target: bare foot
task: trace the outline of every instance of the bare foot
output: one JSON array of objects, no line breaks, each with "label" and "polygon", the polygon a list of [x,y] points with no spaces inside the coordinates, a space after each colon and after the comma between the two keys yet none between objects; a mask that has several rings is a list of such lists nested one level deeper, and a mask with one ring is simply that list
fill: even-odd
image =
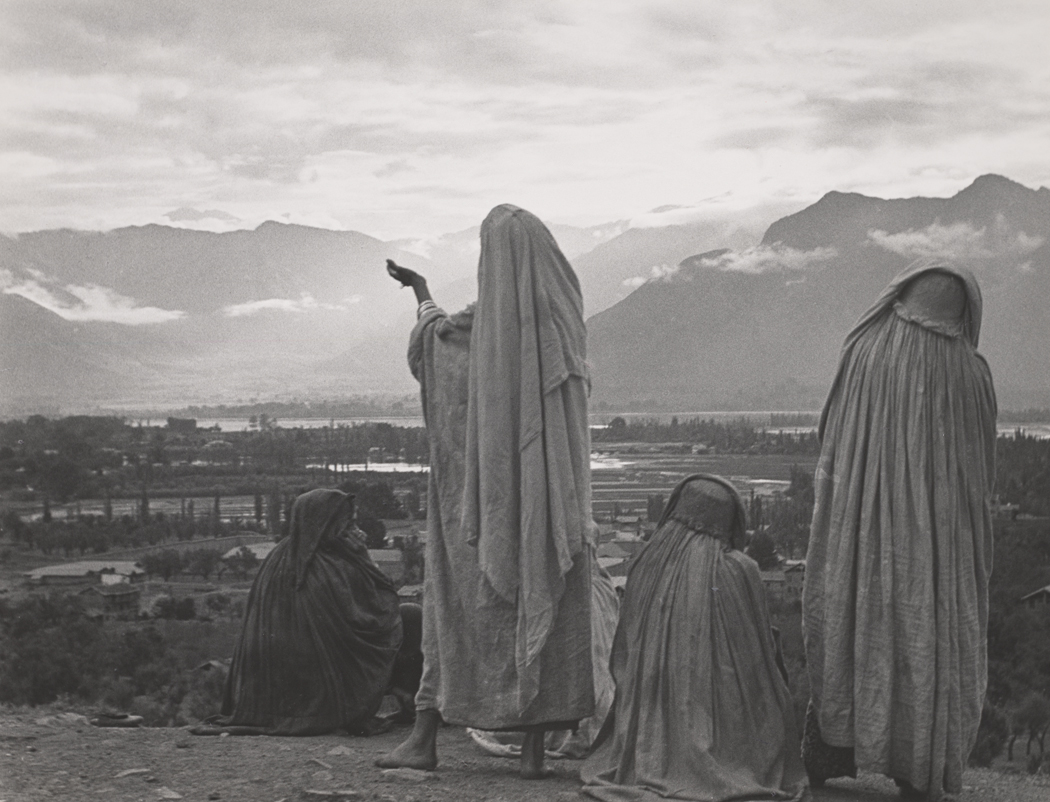
[{"label": "bare foot", "polygon": [[526,732],[523,739],[520,762],[520,772],[522,779],[531,780],[545,779],[551,777],[555,772],[544,767],[545,749],[545,732],[540,730]]},{"label": "bare foot", "polygon": [[436,710],[425,710],[417,712],[413,730],[405,741],[393,750],[377,759],[374,764],[381,768],[410,768],[429,771],[435,770],[438,764],[436,746],[436,739],[441,720],[440,713]]}]

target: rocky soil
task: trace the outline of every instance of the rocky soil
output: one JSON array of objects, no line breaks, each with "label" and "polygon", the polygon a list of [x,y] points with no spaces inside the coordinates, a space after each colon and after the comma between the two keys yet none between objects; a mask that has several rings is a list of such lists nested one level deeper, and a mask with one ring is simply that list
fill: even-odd
[{"label": "rocky soil", "polygon": [[[444,727],[439,737],[440,768],[431,773],[402,770],[383,771],[373,766],[373,760],[400,742],[406,729],[364,739],[339,735],[305,738],[238,737],[199,737],[177,728],[96,728],[77,713],[25,709],[0,711],[0,802],[34,802],[38,800],[103,800],[107,802],[156,802],[160,800],[281,802],[356,800],[382,802],[541,802],[580,802],[577,761],[551,761],[555,776],[545,781],[524,782],[516,775],[517,761],[484,755],[461,728]],[[977,769],[969,771],[959,802],[1046,802],[1050,797],[1050,777]],[[871,802],[898,799],[894,786],[887,779],[866,774],[856,781],[836,781],[812,794],[817,802]]]}]

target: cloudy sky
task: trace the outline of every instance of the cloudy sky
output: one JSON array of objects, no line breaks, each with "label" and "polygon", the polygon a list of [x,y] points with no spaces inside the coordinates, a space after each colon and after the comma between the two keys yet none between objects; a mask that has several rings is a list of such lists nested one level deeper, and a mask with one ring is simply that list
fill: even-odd
[{"label": "cloudy sky", "polygon": [[711,215],[799,208],[833,189],[890,197],[954,194],[982,173],[1001,173],[1033,188],[1050,184],[1050,4],[1042,0],[732,0],[707,1],[526,0],[0,0],[0,230],[9,233],[62,226],[96,229],[155,222],[224,230],[272,219],[361,231],[385,238],[432,235],[476,225],[492,205],[509,200],[551,220],[584,225],[625,218],[665,205],[698,206]]}]

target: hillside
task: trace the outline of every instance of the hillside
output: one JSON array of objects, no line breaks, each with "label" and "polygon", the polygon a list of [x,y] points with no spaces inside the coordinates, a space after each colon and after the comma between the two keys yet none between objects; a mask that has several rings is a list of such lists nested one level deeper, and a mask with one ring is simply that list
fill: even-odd
[{"label": "hillside", "polygon": [[704,221],[691,223],[630,228],[573,260],[573,265],[580,280],[587,314],[595,314],[604,310],[626,297],[647,280],[665,273],[689,256],[716,248],[728,247],[742,249],[757,243],[760,231],[726,221]]},{"label": "hillside", "polygon": [[[409,731],[404,727],[371,738],[350,737],[340,734],[298,738],[213,738],[192,736],[181,728],[98,729],[87,724],[87,719],[74,711],[39,708],[0,712],[0,736],[6,748],[0,756],[0,793],[11,802],[51,799],[104,799],[114,802],[148,799],[225,800],[335,800],[374,799],[389,802],[476,802],[508,798],[521,802],[567,801],[580,799],[579,760],[549,761],[554,776],[542,782],[520,780],[515,761],[484,754],[461,727],[443,727],[438,736],[441,764],[436,772],[376,769],[372,761],[398,744]],[[1046,798],[1048,778],[969,768],[958,802],[1035,802]],[[825,802],[854,800],[889,801],[900,798],[890,779],[863,772],[857,780],[838,780],[813,791],[813,798]]]},{"label": "hillside", "polygon": [[686,258],[664,276],[647,282],[626,299],[589,319],[589,354],[595,382],[593,399],[617,406],[654,399],[666,409],[814,409],[822,405],[845,333],[893,276],[917,258],[938,257],[969,266],[978,277],[985,298],[981,350],[990,361],[1002,408],[1050,407],[1050,373],[1043,368],[1050,345],[1050,190],[1031,190],[999,176],[983,176],[952,198],[881,199],[832,191],[814,205],[771,224],[759,246],[741,251],[717,251]]}]

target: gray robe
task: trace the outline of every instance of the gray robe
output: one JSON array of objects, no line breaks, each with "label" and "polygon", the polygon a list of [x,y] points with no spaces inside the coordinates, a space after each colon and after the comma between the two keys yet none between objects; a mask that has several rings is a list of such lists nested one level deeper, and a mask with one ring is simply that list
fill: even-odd
[{"label": "gray robe", "polygon": [[[989,504],[994,474],[996,401],[989,368],[976,349],[981,319],[980,291],[970,273],[947,266],[915,267],[898,276],[848,337],[821,421],[822,450],[815,475],[815,500],[803,599],[803,622],[812,699],[824,744],[853,748],[857,766],[907,781],[936,800],[942,791],[959,792],[966,759],[975,742],[986,685],[988,584],[992,552],[992,527]],[[968,296],[964,318],[955,328],[914,318],[898,301],[910,280],[933,268],[961,278]]]},{"label": "gray robe", "polygon": [[[424,313],[411,334],[409,364],[420,385],[430,447],[430,469],[427,510],[428,514],[423,610],[424,671],[416,709],[437,709],[447,722],[482,729],[515,729],[538,725],[572,724],[591,715],[595,709],[591,652],[590,548],[579,552],[564,579],[564,586],[545,645],[533,664],[539,681],[529,705],[521,707],[521,679],[517,668],[519,605],[504,599],[493,588],[480,569],[477,548],[469,543],[461,528],[468,398],[468,368],[473,309],[451,316],[439,309]],[[570,377],[558,391],[567,403],[586,403],[586,388],[582,379]]]}]

